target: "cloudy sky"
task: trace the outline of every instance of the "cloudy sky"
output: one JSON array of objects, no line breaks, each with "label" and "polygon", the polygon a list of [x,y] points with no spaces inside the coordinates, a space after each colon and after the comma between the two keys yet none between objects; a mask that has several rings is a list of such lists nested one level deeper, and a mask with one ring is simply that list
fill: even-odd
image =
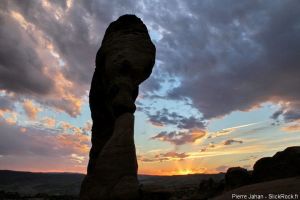
[{"label": "cloudy sky", "polygon": [[300,2],[296,0],[239,1],[235,0],[209,1],[144,0],[140,1],[128,0],[93,0],[89,1],[61,0],[45,1],[29,0],[23,1],[5,0],[0,3],[0,169],[35,171],[49,171],[86,172],[90,142],[91,121],[88,100],[88,94],[95,65],[94,60],[107,26],[121,15],[128,13],[135,14],[143,20],[157,49],[156,63],[151,77],[141,85],[138,98],[135,125],[135,137],[139,166],[139,174],[162,174],[215,173],[223,171],[232,166],[239,166],[251,169],[255,161],[261,157],[270,155],[289,146],[300,144]]}]

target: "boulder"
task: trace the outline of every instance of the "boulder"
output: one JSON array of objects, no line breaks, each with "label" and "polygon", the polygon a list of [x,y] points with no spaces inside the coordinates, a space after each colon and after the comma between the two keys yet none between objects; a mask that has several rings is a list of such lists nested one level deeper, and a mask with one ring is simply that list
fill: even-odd
[{"label": "boulder", "polygon": [[246,185],[250,183],[251,182],[251,178],[249,173],[246,169],[239,167],[233,167],[228,169],[225,175],[225,184],[226,189],[232,189]]},{"label": "boulder", "polygon": [[266,181],[283,178],[286,178],[300,175],[300,148],[299,146],[295,146],[293,147],[289,147],[284,150],[285,151],[278,152],[272,157],[267,157],[259,159],[254,165],[253,170],[253,178],[254,182],[259,182]]}]

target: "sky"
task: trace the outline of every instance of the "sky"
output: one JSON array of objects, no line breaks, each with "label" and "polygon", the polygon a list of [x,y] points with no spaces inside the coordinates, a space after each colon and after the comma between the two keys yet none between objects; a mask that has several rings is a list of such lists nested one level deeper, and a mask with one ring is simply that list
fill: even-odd
[{"label": "sky", "polygon": [[251,170],[255,161],[262,157],[271,156],[289,146],[299,145],[300,137],[300,1],[294,0],[239,1],[235,0],[211,1],[127,0],[92,0],[88,1],[78,0],[29,1],[3,0],[0,5],[0,169],[4,169],[41,172],[75,172],[86,173],[92,124],[88,102],[88,97],[91,80],[95,66],[95,57],[107,26],[123,14],[135,14],[145,23],[157,51],[155,65],[151,77],[140,85],[139,95],[136,101],[137,109],[135,113],[135,141],[140,174],[169,175],[200,173],[217,173],[226,171],[229,167],[238,166]]}]

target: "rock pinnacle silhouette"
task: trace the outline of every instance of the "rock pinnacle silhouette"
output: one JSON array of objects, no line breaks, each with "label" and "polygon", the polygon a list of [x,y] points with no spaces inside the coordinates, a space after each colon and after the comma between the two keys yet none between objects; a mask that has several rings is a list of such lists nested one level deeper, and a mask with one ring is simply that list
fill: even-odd
[{"label": "rock pinnacle silhouette", "polygon": [[146,27],[140,19],[134,15],[123,15],[109,25],[105,33],[101,46],[96,55],[96,66],[91,85],[89,99],[91,114],[93,122],[92,131],[92,145],[89,156],[90,157],[88,167],[87,174],[81,185],[80,200],[133,200],[139,198],[139,185],[137,177],[137,172],[138,168],[134,140],[134,113],[136,109],[135,102],[138,95],[139,85],[150,76],[155,62],[155,56],[156,50],[154,44],[152,43]]}]

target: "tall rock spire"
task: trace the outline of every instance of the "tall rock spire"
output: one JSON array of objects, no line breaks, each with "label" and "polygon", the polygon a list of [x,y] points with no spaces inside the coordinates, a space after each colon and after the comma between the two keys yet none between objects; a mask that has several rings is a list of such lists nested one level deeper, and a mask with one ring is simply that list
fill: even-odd
[{"label": "tall rock spire", "polygon": [[139,199],[138,189],[137,170],[138,168],[134,142],[134,123],[135,101],[138,95],[138,91],[139,85],[150,76],[155,60],[155,47],[151,40],[146,27],[140,19],[134,15],[124,15],[110,24],[105,33],[101,46],[96,55],[96,68],[92,80],[89,98],[91,113],[93,122],[92,133],[92,147],[90,151],[90,158],[88,166],[87,175],[82,183],[80,195],[81,200],[96,200]]}]

